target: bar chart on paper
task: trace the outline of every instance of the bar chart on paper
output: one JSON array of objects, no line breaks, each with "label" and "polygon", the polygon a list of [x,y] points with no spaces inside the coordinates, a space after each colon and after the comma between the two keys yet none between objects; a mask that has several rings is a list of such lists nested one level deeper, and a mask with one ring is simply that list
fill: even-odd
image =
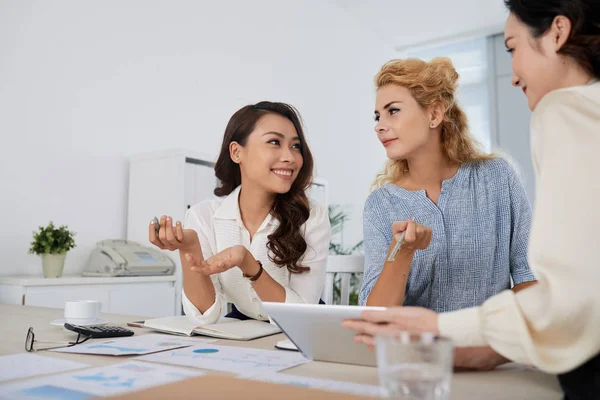
[{"label": "bar chart on paper", "polygon": [[141,355],[194,345],[200,343],[208,343],[215,342],[215,339],[178,337],[173,337],[172,335],[154,334],[126,337],[102,341],[103,342],[88,342],[75,346],[50,350],[54,352],[96,354],[121,356],[124,355]]},{"label": "bar chart on paper", "polygon": [[207,345],[198,345],[191,347],[142,356],[138,360],[192,367],[220,371],[241,373],[276,372],[309,362],[306,358],[299,353],[291,353],[272,350],[264,350],[229,346]]},{"label": "bar chart on paper", "polygon": [[0,399],[47,399],[80,400],[102,396],[113,395],[129,391],[141,389],[202,375],[203,372],[168,366],[136,362],[127,362],[110,366],[89,369],[12,384],[0,386]]}]

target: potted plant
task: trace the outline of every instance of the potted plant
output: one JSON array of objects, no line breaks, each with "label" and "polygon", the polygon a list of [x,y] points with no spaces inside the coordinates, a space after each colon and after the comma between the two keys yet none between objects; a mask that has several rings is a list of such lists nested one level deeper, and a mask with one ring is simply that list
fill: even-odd
[{"label": "potted plant", "polygon": [[[344,210],[344,206],[337,204],[328,205],[328,210],[332,237],[329,248],[329,259],[328,264],[332,265],[339,264],[348,266],[353,265],[361,267],[364,265],[364,255],[360,254],[363,244],[363,240],[350,247],[343,247],[343,242],[344,224],[350,217],[348,212]],[[358,305],[358,293],[360,289],[361,277],[357,274],[352,273],[350,278],[349,305]],[[333,304],[339,304],[341,293],[341,277],[337,272],[334,277],[333,300]]]},{"label": "potted plant", "polygon": [[71,249],[75,247],[74,237],[75,233],[67,229],[69,228],[65,225],[56,228],[52,221],[45,227],[40,226],[38,232],[33,231],[33,238],[29,252],[31,254],[36,254],[41,256],[42,260],[43,273],[46,278],[53,278],[60,277],[63,272],[66,253]]}]

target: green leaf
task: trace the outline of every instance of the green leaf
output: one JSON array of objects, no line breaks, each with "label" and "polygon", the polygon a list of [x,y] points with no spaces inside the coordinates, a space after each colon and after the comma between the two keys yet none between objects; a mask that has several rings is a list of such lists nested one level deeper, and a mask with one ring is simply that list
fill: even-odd
[{"label": "green leaf", "polygon": [[344,248],[342,244],[334,242],[334,237],[338,234],[343,232],[344,224],[349,219],[349,215],[340,204],[332,204],[328,206],[328,213],[330,222],[332,239],[330,243],[329,250],[330,254],[341,255],[349,255],[361,249],[364,241],[361,241],[350,248]]},{"label": "green leaf", "polygon": [[33,239],[28,253],[35,254],[64,254],[76,246],[74,239],[75,233],[69,230],[66,225],[61,226],[58,228],[55,227],[51,220],[46,227],[39,226],[39,230],[33,232]]}]

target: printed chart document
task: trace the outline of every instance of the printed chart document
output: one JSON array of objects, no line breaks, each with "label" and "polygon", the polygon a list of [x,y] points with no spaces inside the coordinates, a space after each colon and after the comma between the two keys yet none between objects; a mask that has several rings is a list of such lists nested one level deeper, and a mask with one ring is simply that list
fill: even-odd
[{"label": "printed chart document", "polygon": [[117,356],[124,355],[141,355],[190,346],[200,343],[210,343],[216,341],[215,339],[187,338],[177,338],[168,335],[154,334],[108,339],[91,339],[84,343],[75,346],[49,350],[56,352],[71,353],[90,354],[113,355]]},{"label": "printed chart document", "polygon": [[281,332],[280,328],[275,325],[266,322],[254,320],[240,320],[229,318],[225,318],[215,324],[200,326],[195,325],[187,316],[176,316],[174,317],[169,317],[146,320],[144,323],[144,327],[166,333],[190,336],[195,335],[201,335],[223,339],[242,340],[250,340],[279,333]]},{"label": "printed chart document", "polygon": [[376,385],[360,384],[355,383],[332,380],[285,374],[272,373],[264,375],[251,374],[239,376],[240,378],[259,381],[282,384],[317,389],[326,391],[343,393],[371,397],[385,397],[383,392],[380,387]]},{"label": "printed chart document", "polygon": [[66,371],[88,367],[88,365],[76,362],[48,357],[41,356],[36,354],[24,353],[4,356],[0,356],[0,382],[22,378]]},{"label": "printed chart document", "polygon": [[185,366],[219,371],[243,374],[258,374],[281,371],[299,365],[309,362],[302,354],[294,352],[285,352],[274,350],[265,350],[249,348],[213,345],[198,345],[192,347],[142,356],[138,360]]},{"label": "printed chart document", "polygon": [[93,368],[16,383],[0,386],[0,399],[18,400],[23,399],[57,399],[82,400],[102,396],[109,396],[173,382],[197,376],[204,375],[201,371],[192,370],[148,363],[134,362],[127,362],[104,367]]}]

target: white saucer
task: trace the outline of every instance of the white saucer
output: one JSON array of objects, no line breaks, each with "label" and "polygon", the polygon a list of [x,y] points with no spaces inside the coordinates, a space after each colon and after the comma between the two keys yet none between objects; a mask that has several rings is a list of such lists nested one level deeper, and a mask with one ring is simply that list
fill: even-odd
[{"label": "white saucer", "polygon": [[298,351],[298,348],[288,339],[284,340],[282,340],[277,342],[275,346],[275,348],[281,349],[283,350]]},{"label": "white saucer", "polygon": [[[96,320],[85,322],[87,323],[73,323],[76,325],[82,326],[103,325],[104,325],[110,322],[108,320],[100,319],[96,319]],[[62,318],[60,319],[56,319],[49,323],[52,325],[59,326],[63,326],[67,322],[66,319]]]}]

